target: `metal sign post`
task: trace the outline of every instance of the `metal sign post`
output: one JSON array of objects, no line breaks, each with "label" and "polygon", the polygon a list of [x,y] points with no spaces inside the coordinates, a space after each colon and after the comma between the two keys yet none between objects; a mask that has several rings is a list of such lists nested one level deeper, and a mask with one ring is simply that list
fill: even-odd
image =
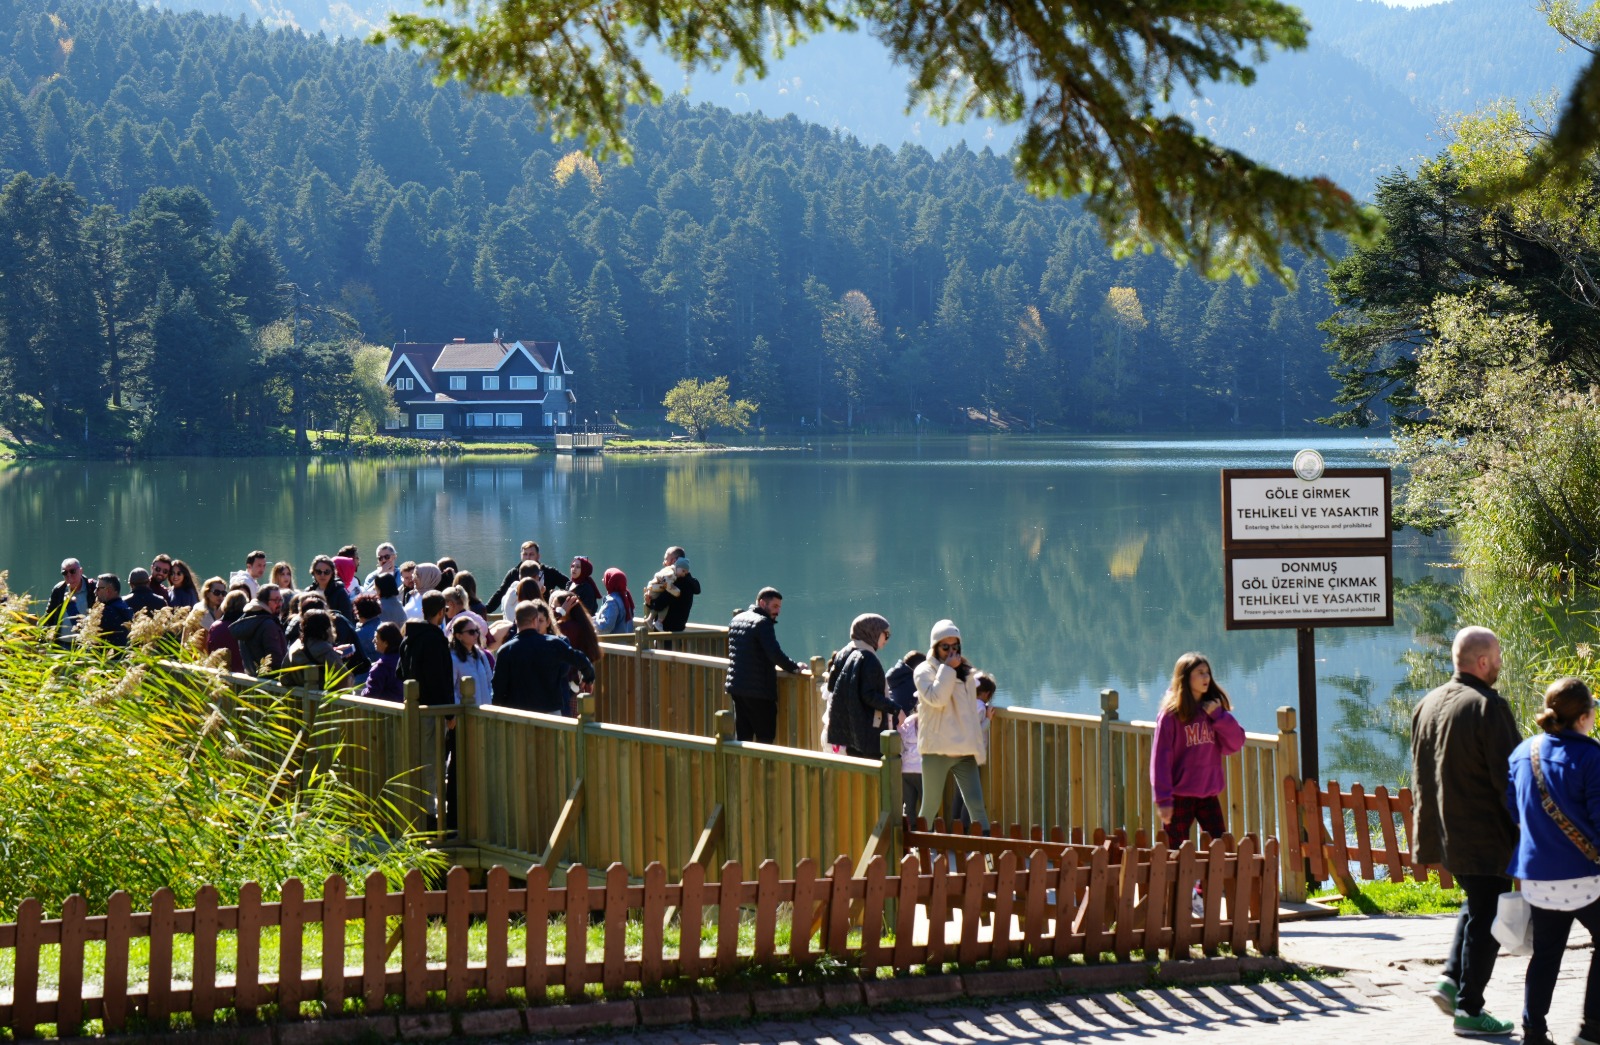
[{"label": "metal sign post", "polygon": [[1296,456],[1293,469],[1223,469],[1222,474],[1223,532],[1227,629],[1294,628],[1297,634],[1302,779],[1317,779],[1320,775],[1317,721],[1314,629],[1318,627],[1393,626],[1392,524],[1390,509],[1390,471],[1382,468],[1324,469],[1320,455],[1307,449]]}]

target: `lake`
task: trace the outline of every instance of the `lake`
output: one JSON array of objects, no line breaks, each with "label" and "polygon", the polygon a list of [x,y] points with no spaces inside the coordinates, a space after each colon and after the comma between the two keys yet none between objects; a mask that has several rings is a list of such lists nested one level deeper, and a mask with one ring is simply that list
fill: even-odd
[{"label": "lake", "polygon": [[[1297,703],[1294,632],[1224,630],[1219,469],[1226,467],[1287,467],[1296,450],[1314,444],[1332,466],[1373,466],[1371,440],[1318,438],[1185,441],[1001,437],[825,440],[808,449],[702,455],[476,458],[448,461],[312,459],[168,459],[134,462],[49,462],[0,468],[0,561],[14,589],[46,594],[62,557],[77,556],[89,570],[126,573],[161,550],[188,560],[200,577],[234,571],[254,546],[293,563],[303,585],[311,557],[354,541],[368,570],[376,543],[390,539],[404,559],[428,561],[447,554],[474,572],[487,594],[530,536],[563,572],[575,553],[626,571],[636,597],[669,544],[684,545],[704,589],[693,619],[719,625],[769,583],[786,595],[778,635],[790,656],[822,655],[846,642],[851,619],[861,612],[882,612],[893,624],[890,654],[926,646],[929,627],[944,616],[960,624],[966,655],[998,678],[1000,703],[1095,713],[1103,687],[1121,691],[1123,718],[1152,718],[1176,656],[1188,648],[1205,651],[1248,728],[1273,731],[1276,706]],[[1405,740],[1370,723],[1368,711],[1404,690],[1405,656],[1425,647],[1401,599],[1394,628],[1321,629],[1317,636],[1323,774],[1392,776]],[[1448,542],[1403,530],[1394,536],[1396,581],[1454,583]]]}]

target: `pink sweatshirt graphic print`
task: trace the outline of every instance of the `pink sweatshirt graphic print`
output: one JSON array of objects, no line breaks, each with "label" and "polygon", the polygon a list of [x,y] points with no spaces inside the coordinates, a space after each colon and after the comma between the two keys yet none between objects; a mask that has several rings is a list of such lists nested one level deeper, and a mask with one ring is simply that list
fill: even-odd
[{"label": "pink sweatshirt graphic print", "polygon": [[1220,793],[1224,785],[1223,758],[1242,749],[1245,737],[1244,731],[1229,711],[1218,709],[1210,717],[1200,711],[1186,724],[1177,715],[1163,711],[1158,715],[1150,775],[1156,806],[1171,806],[1174,795],[1207,797]]}]

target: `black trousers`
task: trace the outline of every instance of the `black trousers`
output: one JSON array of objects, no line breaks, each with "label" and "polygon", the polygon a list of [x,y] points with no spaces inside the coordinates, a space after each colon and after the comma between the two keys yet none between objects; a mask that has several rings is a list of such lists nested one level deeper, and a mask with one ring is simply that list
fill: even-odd
[{"label": "black trousers", "polygon": [[735,714],[735,732],[737,740],[772,744],[775,740],[777,725],[777,701],[760,698],[741,697],[730,694]]},{"label": "black trousers", "polygon": [[1497,875],[1471,875],[1455,874],[1454,878],[1466,896],[1460,911],[1451,950],[1444,965],[1443,975],[1458,984],[1457,1009],[1473,1015],[1480,1013],[1484,1003],[1484,992],[1497,960],[1499,945],[1492,935],[1492,927],[1501,894],[1512,889],[1512,879]]}]

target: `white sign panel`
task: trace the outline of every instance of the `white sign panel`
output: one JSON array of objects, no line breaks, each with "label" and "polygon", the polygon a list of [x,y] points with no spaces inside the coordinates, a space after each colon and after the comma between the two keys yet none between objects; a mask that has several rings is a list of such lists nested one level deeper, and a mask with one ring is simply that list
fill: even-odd
[{"label": "white sign panel", "polygon": [[1235,557],[1231,561],[1230,600],[1233,620],[1242,624],[1315,619],[1384,619],[1390,615],[1391,578],[1386,556],[1347,555],[1311,556],[1302,554],[1254,558]]},{"label": "white sign panel", "polygon": [[1229,477],[1229,536],[1232,542],[1387,539],[1387,488],[1382,476],[1327,476],[1312,483],[1293,478],[1255,478]]}]

